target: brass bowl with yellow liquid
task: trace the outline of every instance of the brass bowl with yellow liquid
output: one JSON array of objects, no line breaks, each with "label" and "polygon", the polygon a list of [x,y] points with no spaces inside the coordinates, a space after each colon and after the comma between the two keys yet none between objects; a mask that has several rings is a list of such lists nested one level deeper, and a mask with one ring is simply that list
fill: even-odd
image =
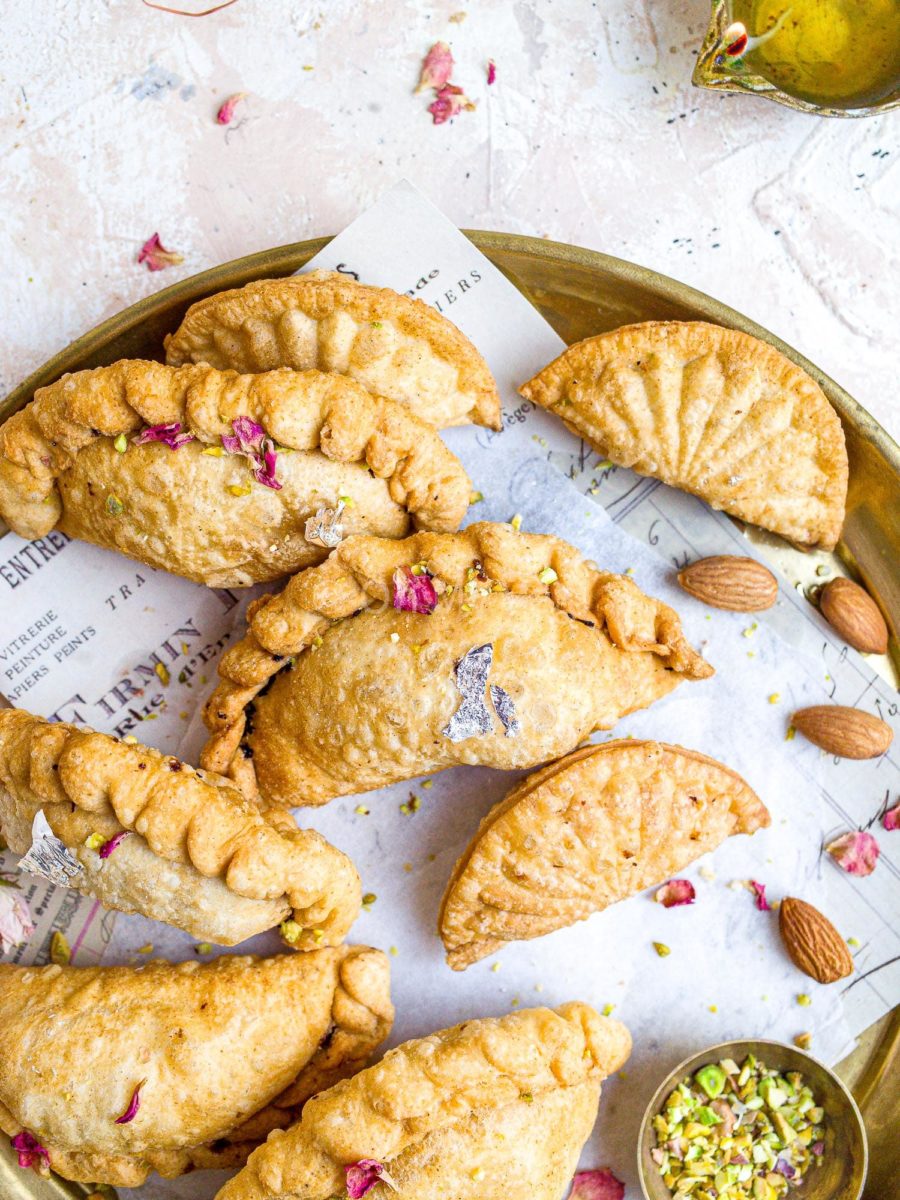
[{"label": "brass bowl with yellow liquid", "polygon": [[[900,0],[713,0],[711,20],[693,75],[694,85],[723,92],[748,92],[804,112],[828,116],[857,117],[881,114],[900,105]],[[747,37],[739,37],[742,26]]]}]

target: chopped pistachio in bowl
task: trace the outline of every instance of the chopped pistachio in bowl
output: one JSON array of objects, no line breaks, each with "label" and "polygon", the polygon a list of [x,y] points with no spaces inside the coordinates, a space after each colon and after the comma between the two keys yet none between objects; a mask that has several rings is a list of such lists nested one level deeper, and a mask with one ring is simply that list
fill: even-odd
[{"label": "chopped pistachio in bowl", "polygon": [[771,1041],[746,1040],[712,1047],[681,1063],[658,1088],[644,1115],[638,1153],[641,1183],[646,1200],[777,1200],[790,1196],[800,1200],[858,1200],[866,1177],[867,1157],[864,1124],[852,1096],[836,1076],[816,1060],[795,1047]]}]

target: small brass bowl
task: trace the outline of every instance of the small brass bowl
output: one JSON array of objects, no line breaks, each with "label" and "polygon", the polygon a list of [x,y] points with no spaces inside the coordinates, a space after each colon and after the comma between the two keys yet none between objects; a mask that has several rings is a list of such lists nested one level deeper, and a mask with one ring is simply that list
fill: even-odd
[{"label": "small brass bowl", "polygon": [[873,103],[841,105],[837,103],[815,102],[784,90],[763,74],[748,68],[742,61],[737,63],[726,60],[721,53],[726,31],[737,14],[735,0],[713,0],[710,23],[696,62],[692,78],[694,86],[721,92],[754,94],[798,111],[830,117],[863,117],[881,114],[900,106],[900,81],[896,81],[896,85],[889,94]]},{"label": "small brass bowl", "polygon": [[672,1196],[651,1156],[655,1141],[652,1119],[662,1110],[665,1100],[677,1084],[703,1066],[729,1057],[740,1063],[749,1053],[781,1073],[796,1071],[802,1074],[825,1113],[825,1149],[821,1165],[811,1167],[805,1175],[800,1191],[788,1193],[804,1200],[858,1200],[862,1195],[867,1173],[868,1153],[864,1122],[858,1107],[849,1090],[834,1073],[811,1056],[791,1045],[769,1040],[744,1039],[715,1045],[691,1056],[678,1065],[658,1087],[644,1114],[638,1144],[638,1172],[645,1200],[672,1200]]}]

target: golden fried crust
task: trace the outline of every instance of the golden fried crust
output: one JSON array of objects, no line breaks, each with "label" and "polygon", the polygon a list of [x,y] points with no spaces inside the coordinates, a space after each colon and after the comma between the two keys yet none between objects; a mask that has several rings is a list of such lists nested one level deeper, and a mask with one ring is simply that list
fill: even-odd
[{"label": "golden fried crust", "polygon": [[[58,524],[62,531],[211,586],[243,586],[275,578],[322,560],[328,551],[306,540],[305,523],[321,507],[335,506],[341,496],[350,498],[341,518],[345,534],[363,532],[401,538],[413,527],[447,532],[458,528],[468,506],[472,485],[462,466],[433,428],[399,404],[370,394],[349,378],[316,371],[281,370],[246,376],[205,366],[171,367],[152,362],[123,360],[110,366],[63,376],[0,427],[0,515],[22,537],[40,537]],[[248,457],[223,452],[221,442],[239,416],[256,421],[277,445],[277,490],[257,482]],[[175,450],[161,442],[135,445],[133,436],[147,426],[177,423],[195,439]]]},{"label": "golden fried crust", "polygon": [[455,867],[442,902],[439,925],[449,964],[459,971],[510,941],[537,937],[576,922],[650,886],[662,882],[736,833],[751,833],[771,823],[766,807],[738,774],[700,753],[660,743],[627,739],[581,749],[522,781],[485,817],[475,837]]},{"label": "golden fried crust", "polygon": [[[127,744],[105,734],[49,722],[20,710],[0,710],[0,829],[12,850],[24,855],[31,844],[31,827],[35,814],[42,809],[52,830],[85,868],[71,885],[101,900],[106,906],[168,922],[202,939],[231,946],[292,916],[301,928],[295,947],[302,950],[341,943],[360,908],[360,881],[351,861],[314,831],[298,829],[289,811],[261,810],[221,777],[198,771],[175,758],[138,744]],[[97,833],[104,842],[125,830],[130,832],[105,860],[85,843]]]},{"label": "golden fried crust", "polygon": [[848,481],[848,464],[841,422],[819,386],[808,374],[767,343],[741,332],[701,322],[649,322],[627,326],[573,345],[519,390],[524,397],[556,413],[570,429],[610,460],[702,497],[713,507],[778,534],[801,547],[833,548],[841,534]]},{"label": "golden fried crust", "polygon": [[511,1195],[529,1196],[529,1200],[559,1200],[595,1119],[601,1080],[622,1066],[630,1054],[631,1038],[625,1026],[578,1002],[553,1009],[524,1010],[498,1019],[477,1019],[399,1046],[377,1064],[309,1101],[297,1126],[272,1136],[249,1160],[246,1167],[219,1192],[216,1200],[320,1200],[345,1194],[345,1166],[371,1158],[385,1166],[398,1187],[396,1200],[506,1200]]},{"label": "golden fried crust", "polygon": [[[504,524],[478,523],[454,535],[420,534],[400,542],[363,536],[346,540],[322,566],[295,575],[282,594],[250,606],[248,635],[224,655],[219,668],[222,680],[205,707],[205,720],[213,735],[202,756],[204,766],[236,777],[252,791],[257,783],[267,803],[323,803],[335,796],[365,790],[460,763],[509,769],[527,767],[568,752],[585,736],[669,692],[683,677],[705,678],[712,669],[687,643],[675,611],[642,593],[630,579],[600,571],[566,543],[552,536],[521,534]],[[460,704],[454,668],[468,650],[488,643],[494,646],[490,681],[510,693],[522,729],[508,737],[498,719],[489,733],[453,742],[442,732]],[[425,563],[441,596],[431,615],[395,611],[392,605],[394,571]],[[250,763],[243,757],[242,742],[253,750]]]},{"label": "golden fried crust", "polygon": [[[170,1178],[197,1167],[240,1165],[271,1129],[294,1122],[309,1096],[360,1068],[389,1031],[393,1019],[387,958],[379,951],[354,945],[264,959],[227,956],[206,964],[153,961],[140,967],[0,967],[0,1127],[11,1136],[26,1128],[49,1152],[50,1166],[65,1178],[137,1187],[153,1169]],[[140,1107],[132,1122],[116,1124],[140,1084]]]},{"label": "golden fried crust", "polygon": [[191,362],[255,373],[285,366],[301,370],[317,368],[350,376],[376,395],[386,396],[410,409],[437,428],[473,422],[500,429],[500,401],[495,382],[482,356],[454,324],[428,305],[385,288],[363,285],[338,272],[317,271],[291,278],[262,280],[210,297],[191,306],[178,330],[166,339],[167,361],[175,365]]}]

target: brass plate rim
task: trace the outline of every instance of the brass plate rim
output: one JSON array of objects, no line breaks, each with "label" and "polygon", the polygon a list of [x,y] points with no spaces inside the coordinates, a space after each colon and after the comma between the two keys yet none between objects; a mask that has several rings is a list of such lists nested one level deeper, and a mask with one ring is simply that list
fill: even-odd
[{"label": "brass plate rim", "polygon": [[[754,320],[700,290],[646,266],[597,251],[562,242],[505,232],[465,229],[464,234],[490,259],[493,254],[574,266],[634,284],[674,308],[689,307],[699,315],[693,317],[735,328],[767,341],[807,371],[823,389],[844,423],[883,454],[895,479],[900,481],[900,447],[866,409],[844,388],[793,347]],[[84,363],[86,359],[102,357],[103,347],[116,337],[165,311],[168,315],[213,292],[242,286],[252,279],[287,275],[299,269],[333,239],[328,235],[249,254],[209,268],[168,285],[107,318],[55,353],[21,381],[0,403],[0,422],[31,400],[34,391]],[[862,1036],[878,1031],[876,1042],[852,1087],[864,1112],[878,1103],[878,1090],[892,1063],[900,1056],[900,1008],[896,1008]],[[84,1198],[87,1189],[54,1176],[50,1182],[34,1178],[36,1191],[20,1193],[27,1196]],[[534,300],[527,287],[509,267],[504,271],[518,289]],[[844,1059],[835,1069],[840,1070],[848,1060]],[[0,523],[0,537],[6,532]]]}]

